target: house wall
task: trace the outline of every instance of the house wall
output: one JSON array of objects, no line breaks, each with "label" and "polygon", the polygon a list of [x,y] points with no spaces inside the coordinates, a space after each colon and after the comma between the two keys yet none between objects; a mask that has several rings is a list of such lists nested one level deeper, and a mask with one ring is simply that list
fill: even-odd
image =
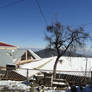
[{"label": "house wall", "polygon": [[14,50],[18,48],[16,47],[12,47],[4,46],[0,46],[1,51],[2,49],[7,50]]}]

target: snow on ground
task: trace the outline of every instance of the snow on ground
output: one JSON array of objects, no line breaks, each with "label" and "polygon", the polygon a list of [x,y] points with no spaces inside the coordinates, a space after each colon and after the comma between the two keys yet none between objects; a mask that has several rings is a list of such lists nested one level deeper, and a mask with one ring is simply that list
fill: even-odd
[{"label": "snow on ground", "polygon": [[23,90],[27,90],[25,91],[30,90],[30,86],[26,86],[25,84],[22,84],[22,82],[18,81],[4,80],[1,80],[0,83],[0,90],[5,87],[8,87],[6,88],[10,89]]},{"label": "snow on ground", "polygon": [[[73,74],[82,76],[85,75],[85,72],[79,72],[82,71],[86,71],[84,70],[89,71],[91,71],[92,69],[92,58],[78,57],[63,57],[65,56],[62,57],[59,59],[63,61],[61,62],[59,62],[57,66],[57,72],[61,72],[60,71],[63,73],[68,74]],[[38,73],[47,70],[45,71],[52,72],[53,68],[56,58],[57,57],[52,57],[50,58],[46,58],[33,62],[22,65],[20,65],[20,68],[35,69],[39,69],[37,70],[29,70],[29,77],[34,75]],[[27,76],[27,70],[25,69],[18,69],[17,72],[18,73],[24,76]],[[90,76],[90,73],[88,73],[87,76]]]}]

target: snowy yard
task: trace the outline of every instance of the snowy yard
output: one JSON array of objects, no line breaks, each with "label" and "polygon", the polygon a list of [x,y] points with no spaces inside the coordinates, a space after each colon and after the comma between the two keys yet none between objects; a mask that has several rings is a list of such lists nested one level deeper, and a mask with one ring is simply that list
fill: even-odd
[{"label": "snowy yard", "polygon": [[29,91],[30,90],[30,86],[26,86],[26,85],[19,81],[15,81],[7,80],[2,81],[4,80],[0,80],[0,90],[19,90],[23,92],[24,91]]},{"label": "snowy yard", "polygon": [[[5,92],[9,90],[16,90],[16,91],[11,91],[13,92],[30,92],[30,86],[26,86],[25,84],[21,84],[23,83],[19,81],[12,81],[8,80],[10,81],[0,81],[0,92],[3,88],[7,88],[9,89],[5,91]],[[72,90],[76,90],[73,92],[92,92],[92,85],[87,85],[87,86],[82,88],[81,90],[80,87],[76,86],[76,89],[73,88]],[[45,89],[44,92],[72,92],[70,89],[66,91],[64,90],[49,90]],[[36,90],[38,89],[34,88],[34,92],[38,92],[40,92]],[[43,92],[41,88],[40,91],[41,92]],[[12,92],[10,91],[8,91],[10,92]]]}]

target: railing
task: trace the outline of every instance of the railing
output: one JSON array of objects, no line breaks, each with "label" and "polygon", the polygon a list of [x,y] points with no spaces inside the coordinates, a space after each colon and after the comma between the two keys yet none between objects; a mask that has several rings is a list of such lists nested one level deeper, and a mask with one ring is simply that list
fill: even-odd
[{"label": "railing", "polygon": [[[23,68],[19,68],[15,70],[0,70],[0,74],[1,78],[0,79],[3,80],[9,80],[24,81],[25,80],[30,81],[34,75],[39,76],[39,75],[43,75],[43,78],[47,77],[45,76],[50,76],[51,77],[53,71],[51,70],[37,69],[33,69]],[[66,71],[58,70],[56,71],[57,73],[56,78],[59,79],[65,79],[70,83],[80,83],[78,82],[84,83],[82,82],[88,83],[91,79],[91,71],[85,71],[87,72],[83,71]]]}]

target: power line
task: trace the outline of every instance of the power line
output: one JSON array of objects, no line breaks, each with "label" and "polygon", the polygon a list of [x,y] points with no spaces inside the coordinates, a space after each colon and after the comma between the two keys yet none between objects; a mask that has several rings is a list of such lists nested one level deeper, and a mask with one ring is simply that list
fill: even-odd
[{"label": "power line", "polygon": [[17,4],[24,1],[25,0],[18,0],[10,3],[8,3],[4,5],[0,6],[0,8],[6,8]]},{"label": "power line", "polygon": [[48,24],[45,16],[39,3],[38,0],[35,0],[36,3],[40,11],[40,13],[43,18],[46,25]]}]

